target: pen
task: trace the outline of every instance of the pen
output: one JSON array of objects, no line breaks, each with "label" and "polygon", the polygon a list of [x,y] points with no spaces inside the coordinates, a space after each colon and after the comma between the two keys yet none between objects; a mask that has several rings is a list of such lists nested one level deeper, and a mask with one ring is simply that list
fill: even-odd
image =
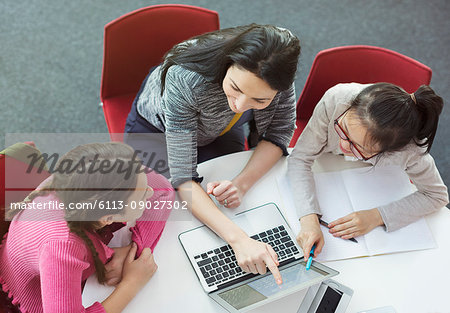
[{"label": "pen", "polygon": [[310,252],[309,257],[307,261],[306,268],[306,270],[309,270],[313,259],[314,253],[314,251],[316,246],[315,243],[312,247],[311,251]]},{"label": "pen", "polygon": [[[324,221],[320,218],[319,219],[319,223],[324,226],[328,228],[331,228],[328,225],[328,223]],[[353,242],[358,243],[358,241],[354,238],[349,238],[351,239],[347,239]]]}]

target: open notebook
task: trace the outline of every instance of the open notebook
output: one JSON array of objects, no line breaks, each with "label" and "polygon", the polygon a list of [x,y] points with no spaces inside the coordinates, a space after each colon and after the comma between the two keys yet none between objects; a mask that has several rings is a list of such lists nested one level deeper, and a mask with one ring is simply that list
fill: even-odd
[{"label": "open notebook", "polygon": [[[323,214],[322,219],[328,223],[353,212],[377,207],[402,198],[412,193],[414,189],[405,172],[396,166],[380,167],[376,166],[346,170],[338,172],[316,173],[314,175],[318,200]],[[324,236],[325,244],[324,249],[317,259],[319,261],[329,261],[362,256],[382,254],[404,251],[427,249],[437,247],[426,222],[423,218],[394,232],[387,233],[383,227],[377,227],[369,233],[363,236],[357,237],[358,243],[333,237],[325,227],[321,225]],[[300,226],[287,176],[280,176],[277,181],[281,197],[283,201],[286,218],[296,234],[300,231]]]}]

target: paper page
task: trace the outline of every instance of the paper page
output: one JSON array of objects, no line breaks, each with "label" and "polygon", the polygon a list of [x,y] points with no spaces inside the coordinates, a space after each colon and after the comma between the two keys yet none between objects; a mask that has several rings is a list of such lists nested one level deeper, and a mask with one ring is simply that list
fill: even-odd
[{"label": "paper page", "polygon": [[281,205],[284,216],[292,230],[295,235],[299,234],[300,228],[299,218],[298,216],[294,202],[290,185],[287,175],[277,176],[277,184],[279,193],[281,200]]},{"label": "paper page", "polygon": [[[347,215],[352,212],[349,200],[339,172],[332,172],[328,173],[322,173],[314,174],[318,200],[323,214],[323,220],[329,222],[341,216]],[[343,239],[333,237],[328,231],[327,227],[321,226],[324,237],[325,244],[322,252],[317,259],[319,261],[328,261],[369,255],[363,237],[357,239],[359,244]],[[285,217],[296,235],[301,229],[293,198],[290,184],[287,175],[277,177],[277,182],[284,208]]]},{"label": "paper page", "polygon": [[[369,168],[361,168],[342,171],[342,175],[344,182],[349,194],[349,198],[355,211],[370,209],[398,200],[412,193],[414,189],[407,175],[399,166],[375,167]],[[414,250],[426,249],[435,247],[435,243],[430,230],[424,218],[414,223],[409,225],[397,231],[389,233],[385,231],[383,227],[378,227],[365,235],[369,255]]]},{"label": "paper page", "polygon": [[[353,212],[346,190],[339,172],[331,172],[329,173],[315,173],[314,176],[316,188],[316,193],[321,210],[323,215],[322,219],[327,222],[330,222],[342,216],[344,216]],[[292,193],[292,189],[287,175],[283,175],[276,178],[279,189],[279,193],[284,206],[285,216],[289,224],[296,234],[300,231],[300,225],[296,207]]]},{"label": "paper page", "polygon": [[412,185],[406,173],[399,166],[391,166],[381,167],[373,166],[375,167],[353,169],[342,171],[342,177],[350,200],[354,211],[370,209],[387,204],[393,201],[398,200],[412,193],[413,191]]},{"label": "paper page", "polygon": [[320,208],[323,215],[322,219],[328,223],[353,212],[352,204],[348,196],[348,193],[340,172],[329,172],[325,173],[314,173],[316,193]]},{"label": "paper page", "polygon": [[[328,223],[353,212],[353,208],[350,200],[348,196],[348,192],[342,178],[341,172],[329,172],[325,173],[315,173],[314,176],[316,187],[316,192],[321,210],[323,214],[322,219]],[[329,232],[327,228],[321,225],[321,227],[324,237],[325,244],[322,252],[317,259],[319,261],[329,261],[369,255],[366,246],[365,241],[363,237],[355,238],[359,241],[357,243],[332,236]]]},{"label": "paper page", "polygon": [[368,244],[368,250],[371,255],[383,254],[406,251],[429,249],[435,248],[437,247],[431,232],[424,218],[421,219],[398,230],[393,232],[386,232],[383,227],[378,227],[369,233],[365,235],[366,241]]},{"label": "paper page", "polygon": [[353,242],[349,240],[345,240],[341,238],[332,236],[329,232],[327,228],[321,225],[321,227],[324,237],[324,247],[321,253],[317,258],[317,261],[321,262],[325,261],[329,261],[345,259],[363,256],[368,256],[368,249],[367,251],[365,240],[363,236],[356,238],[358,243]]}]

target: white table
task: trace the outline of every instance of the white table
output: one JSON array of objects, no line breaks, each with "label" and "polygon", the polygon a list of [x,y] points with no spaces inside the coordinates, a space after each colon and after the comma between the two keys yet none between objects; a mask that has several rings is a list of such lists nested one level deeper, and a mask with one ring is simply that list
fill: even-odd
[{"label": "white table", "polygon": [[[446,207],[426,218],[439,248],[434,249],[329,262],[324,264],[341,272],[334,279],[348,286],[355,291],[347,311],[352,313],[383,306],[391,305],[400,313],[428,312],[439,313],[450,312],[449,300],[450,264],[450,211]],[[172,220],[178,218],[174,214],[169,220],[162,236],[154,252],[155,259],[158,265],[158,270],[150,281],[132,301],[123,312],[127,313],[136,312],[185,312],[227,312],[205,294],[178,240],[178,234],[202,224],[194,218],[184,221]],[[284,157],[248,192],[241,206],[236,209],[224,209],[227,215],[231,217],[238,212],[269,202],[282,203],[277,190],[276,176],[286,171],[287,163]],[[231,179],[241,171],[252,153],[247,151],[224,156],[204,163],[199,166],[199,173],[205,178],[204,183],[215,180]],[[273,312],[296,313],[306,291],[301,291],[251,312]],[[99,285],[93,275],[88,279],[83,294],[83,303],[86,307],[96,301],[102,301],[112,292],[114,288]],[[325,155],[314,166],[314,171],[324,171],[363,166],[358,162],[345,162],[341,156]]]}]

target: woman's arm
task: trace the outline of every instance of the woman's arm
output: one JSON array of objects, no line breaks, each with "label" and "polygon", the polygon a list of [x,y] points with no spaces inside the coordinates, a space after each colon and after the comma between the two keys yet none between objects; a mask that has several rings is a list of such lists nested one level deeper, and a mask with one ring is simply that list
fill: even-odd
[{"label": "woman's arm", "polygon": [[[249,161],[241,173],[231,181],[211,182],[208,186],[207,190],[209,194],[213,194],[222,205],[225,199],[227,200],[227,207],[234,208],[240,205],[242,198],[251,187],[266,173],[272,168],[282,155],[287,155],[287,147],[290,141],[295,128],[295,107],[296,101],[294,84],[289,89],[278,93],[274,101],[266,110],[271,110],[270,106],[275,106],[275,108],[269,124]],[[261,119],[255,116],[257,122],[261,123]]]},{"label": "woman's arm", "polygon": [[238,176],[233,179],[233,183],[245,194],[257,181],[275,165],[278,161],[282,155],[282,151],[279,147],[268,141],[262,140],[258,144],[254,152],[245,167]]},{"label": "woman's arm", "polygon": [[247,234],[235,224],[218,209],[211,199],[198,183],[192,181],[183,183],[179,187],[179,194],[181,199],[187,202],[194,215],[228,243],[232,247],[239,265],[244,271],[248,272],[264,274],[267,266],[272,273],[278,285],[282,282],[281,275],[277,267],[279,265],[276,254],[269,245],[249,238]]},{"label": "woman's arm", "polygon": [[214,195],[219,203],[224,204],[224,200],[227,199],[227,207],[232,208],[238,207],[241,203],[243,197],[247,192],[263,175],[269,171],[280,158],[282,155],[282,150],[277,146],[268,141],[262,140],[258,144],[250,159],[243,170],[231,182],[227,180],[207,183],[207,193]]}]

